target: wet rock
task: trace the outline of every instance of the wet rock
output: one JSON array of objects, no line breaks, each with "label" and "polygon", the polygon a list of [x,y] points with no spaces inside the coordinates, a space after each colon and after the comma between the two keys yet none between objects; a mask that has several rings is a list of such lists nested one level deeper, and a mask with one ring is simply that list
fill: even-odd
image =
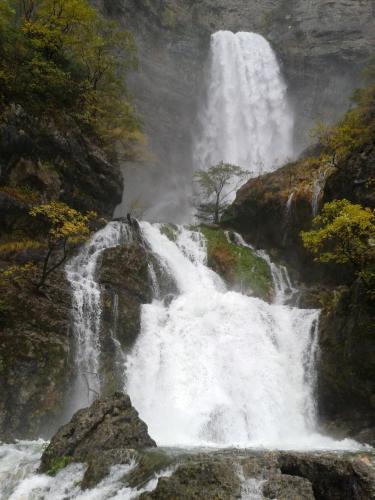
[{"label": "wet rock", "polygon": [[374,172],[375,156],[375,141],[370,138],[366,143],[354,149],[349,156],[340,162],[336,171],[328,178],[324,193],[324,203],[336,199],[344,198],[356,203],[375,208]]},{"label": "wet rock", "polygon": [[105,250],[98,264],[97,278],[102,291],[101,339],[102,353],[102,386],[104,395],[109,395],[123,387],[123,374],[120,356],[122,352],[129,352],[140,332],[142,304],[150,303],[153,297],[152,283],[149,272],[149,263],[150,255],[138,240],[133,240],[118,247]]},{"label": "wet rock", "polygon": [[306,280],[310,278],[316,280],[326,275],[313,261],[311,257],[303,247],[300,235],[301,230],[310,230],[313,216],[312,201],[315,180],[318,178],[320,166],[317,159],[308,158],[285,166],[276,171],[248,181],[237,193],[235,201],[224,215],[222,221],[225,225],[238,231],[250,242],[258,248],[262,248],[270,251],[283,259]]},{"label": "wet rock", "polygon": [[334,454],[306,454],[281,453],[279,457],[279,466],[283,474],[298,476],[309,480],[312,484],[315,497],[318,500],[368,500],[375,497],[375,470],[366,459],[340,457]]},{"label": "wet rock", "polygon": [[263,487],[263,494],[266,498],[273,499],[277,498],[277,500],[315,500],[312,485],[308,480],[300,477],[290,476],[285,474],[276,476],[269,479]]},{"label": "wet rock", "polygon": [[110,473],[111,467],[115,465],[130,465],[134,460],[135,454],[133,450],[125,449],[111,449],[88,455],[87,459],[88,463],[88,467],[82,480],[81,487],[83,490],[93,488]]},{"label": "wet rock", "polygon": [[330,301],[326,302],[321,316],[319,332],[320,354],[318,364],[318,400],[320,417],[328,432],[334,435],[354,437],[367,444],[375,444],[374,424],[375,404],[375,382],[373,374],[375,373],[375,328],[374,305],[368,299],[360,283],[355,283],[352,287],[339,289],[330,293]]},{"label": "wet rock", "polygon": [[[152,440],[148,433],[146,424],[140,419],[137,412],[132,406],[129,396],[117,392],[113,397],[95,401],[90,407],[77,412],[69,423],[61,428],[52,439],[42,457],[40,471],[45,473],[52,468],[57,461],[65,457],[76,462],[90,462],[90,457],[102,456],[102,461],[91,466],[91,476],[100,477],[111,465],[127,462],[130,456],[126,450],[155,447],[156,443]],[[88,477],[87,484],[91,484],[94,480]]]},{"label": "wet rock", "polygon": [[230,461],[220,461],[213,459],[209,460],[199,460],[195,462],[180,465],[171,477],[159,479],[157,487],[152,493],[144,493],[139,498],[143,500],[170,500],[174,499],[189,500],[193,498],[199,500],[206,500],[210,499],[225,500],[240,498],[240,482],[234,466]]},{"label": "wet rock", "polygon": [[0,440],[31,439],[42,436],[47,437],[56,430],[60,422],[62,409],[72,376],[73,366],[70,331],[70,316],[71,300],[69,288],[64,272],[60,271],[52,275],[47,294],[37,294],[32,286],[9,287],[1,294],[0,318]]}]

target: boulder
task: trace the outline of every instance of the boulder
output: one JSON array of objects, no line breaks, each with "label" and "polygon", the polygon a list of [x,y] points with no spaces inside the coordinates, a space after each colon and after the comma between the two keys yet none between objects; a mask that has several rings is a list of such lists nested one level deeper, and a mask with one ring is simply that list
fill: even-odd
[{"label": "boulder", "polygon": [[280,453],[279,460],[279,466],[282,473],[289,475],[298,476],[309,480],[312,484],[315,497],[318,500],[368,500],[375,497],[375,471],[373,466],[371,466],[367,457],[359,458],[345,457],[330,453],[321,454],[305,453]]},{"label": "boulder", "polygon": [[[91,457],[104,456],[104,469],[106,470],[112,465],[125,462],[123,460],[129,460],[129,454],[127,450],[156,447],[155,441],[149,436],[147,426],[139,417],[137,411],[133,408],[129,396],[117,392],[111,397],[96,401],[88,408],[82,409],[75,414],[70,422],[61,428],[52,439],[41,459],[40,472],[47,472],[54,469],[57,463],[64,461],[65,465],[71,461],[78,462],[90,462]],[[101,470],[99,475],[104,474]]]},{"label": "boulder", "polygon": [[160,478],[156,489],[150,493],[144,493],[139,498],[143,500],[173,500],[178,498],[180,500],[189,500],[193,498],[199,500],[206,500],[210,499],[225,500],[239,498],[241,493],[240,480],[233,464],[227,460],[222,461],[211,459],[202,459],[195,462],[190,462],[180,465],[170,478],[164,477]]},{"label": "boulder", "polygon": [[263,485],[263,495],[267,498],[281,500],[315,500],[312,485],[307,479],[299,477],[291,476],[285,474],[283,475],[278,475],[271,478]]}]

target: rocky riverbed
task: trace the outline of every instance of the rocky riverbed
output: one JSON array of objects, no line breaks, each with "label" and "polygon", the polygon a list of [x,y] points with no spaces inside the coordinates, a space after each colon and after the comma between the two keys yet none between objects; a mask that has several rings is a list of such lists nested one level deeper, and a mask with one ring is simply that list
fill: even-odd
[{"label": "rocky riverbed", "polygon": [[[46,447],[42,442],[0,446],[0,479],[7,474],[7,484],[1,481],[0,492],[4,499],[34,498],[43,499],[99,499],[122,498],[161,499],[191,499],[218,500],[244,499],[313,500],[368,500],[375,497],[375,454],[368,449],[354,453],[304,453],[255,450],[191,450],[158,448],[148,433],[147,427],[131,404],[129,397],[118,392],[112,397],[97,401],[89,408],[81,410],[72,418],[71,422],[61,428],[44,451],[40,462],[38,454]],[[11,474],[6,468],[6,463],[9,468],[16,465]]]}]

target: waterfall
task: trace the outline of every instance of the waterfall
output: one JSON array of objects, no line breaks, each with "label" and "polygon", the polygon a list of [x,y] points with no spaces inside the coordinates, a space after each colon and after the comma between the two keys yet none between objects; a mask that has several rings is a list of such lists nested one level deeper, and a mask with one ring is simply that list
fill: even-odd
[{"label": "waterfall", "polygon": [[314,392],[315,371],[314,366],[317,344],[316,339],[319,314],[318,310],[304,310],[284,305],[287,276],[279,271],[279,295],[274,305],[227,290],[221,279],[206,266],[206,244],[199,233],[180,227],[176,241],[172,242],[160,232],[160,227],[143,222],[141,226],[144,238],[156,256],[177,284],[180,294],[167,304],[157,298],[150,304],[142,306],[142,331],[132,352],[127,359],[127,389],[140,415],[149,425],[150,434],[163,446],[181,446],[302,447],[317,446]]},{"label": "waterfall", "polygon": [[73,308],[73,332],[75,340],[75,355],[76,377],[72,395],[69,404],[69,413],[88,405],[100,394],[100,336],[101,314],[102,305],[100,288],[96,280],[96,271],[98,259],[105,249],[116,246],[127,239],[131,238],[131,233],[127,225],[119,222],[112,222],[93,236],[76,257],[69,262],[66,267],[66,274],[72,290]]},{"label": "waterfall", "polygon": [[201,133],[195,145],[195,167],[204,169],[221,161],[231,163],[242,167],[256,175],[274,170],[293,155],[293,115],[287,101],[287,89],[282,77],[277,59],[269,43],[259,34],[242,32],[235,34],[228,31],[219,31],[212,36],[210,66],[208,78],[207,101],[201,116]]},{"label": "waterfall", "polygon": [[[228,290],[220,277],[207,267],[206,241],[199,232],[180,227],[176,231],[176,241],[172,241],[162,234],[161,226],[142,222],[141,229],[144,240],[163,269],[175,282],[178,292],[173,299],[163,300],[156,271],[150,262],[149,270],[154,290],[154,301],[142,307],[141,333],[132,351],[127,354],[117,342],[114,363],[124,365],[124,385],[141,417],[148,425],[150,434],[160,445],[184,447],[223,447],[260,448],[360,450],[359,445],[351,440],[336,441],[317,433],[314,393],[319,311],[298,309],[287,305],[293,288],[286,269],[275,265],[264,252],[257,251],[270,265],[276,291],[273,304]],[[85,464],[71,463],[54,477],[37,473],[41,455],[47,443],[42,440],[0,444],[0,498],[7,500],[33,499],[62,500],[69,498],[79,500],[130,500],[155,489],[159,478],[171,476],[175,469],[173,465],[155,473],[148,481],[136,486],[129,480],[133,471],[137,474],[137,462],[112,467],[110,473],[92,490],[82,491],[80,487],[86,468]],[[78,409],[96,394],[87,393],[87,383],[100,390],[100,324],[101,310],[100,289],[95,277],[98,259],[105,249],[131,240],[131,230],[119,223],[111,223],[92,238],[66,269],[73,290],[74,308],[74,329],[77,340],[76,359],[78,372],[75,404]],[[241,499],[262,499],[262,478],[256,477],[246,478],[239,463],[238,474],[241,484]],[[115,342],[118,317],[116,297],[113,304],[112,338]],[[238,234],[227,235],[242,246],[248,246]]]}]

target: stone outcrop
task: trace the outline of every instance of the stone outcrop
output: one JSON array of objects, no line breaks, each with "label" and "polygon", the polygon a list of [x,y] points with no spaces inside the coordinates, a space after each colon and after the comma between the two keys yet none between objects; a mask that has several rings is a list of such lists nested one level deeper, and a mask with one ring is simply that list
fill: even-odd
[{"label": "stone outcrop", "polygon": [[85,137],[72,125],[71,129],[62,131],[53,123],[36,121],[19,107],[13,107],[3,115],[0,125],[0,183],[11,188],[27,187],[39,193],[41,201],[60,200],[83,212],[91,210],[95,211],[101,216],[111,217],[115,206],[121,201],[122,189],[122,177],[118,166],[110,162],[103,151]]},{"label": "stone outcrop", "polygon": [[358,203],[370,207],[375,208],[375,191],[374,186],[375,180],[375,139],[370,137],[364,144],[357,147],[343,160],[339,163],[336,170],[328,177],[324,192],[324,196],[323,203],[338,198],[346,198],[354,203]]},{"label": "stone outcrop", "polygon": [[373,303],[369,303],[361,284],[357,282],[349,289],[336,290],[331,297],[331,301],[326,304],[323,310],[320,322],[320,354],[318,368],[318,402],[321,420],[329,433],[339,436],[349,436],[366,443],[375,445],[375,382],[373,374],[375,373],[375,352],[374,348],[375,320]]},{"label": "stone outcrop", "polygon": [[116,393],[112,397],[95,401],[91,407],[78,411],[67,425],[63,426],[52,439],[42,457],[40,468],[41,472],[55,471],[56,464],[66,465],[70,462],[86,462],[90,464],[83,483],[87,486],[98,481],[108,473],[111,466],[120,463],[129,463],[132,457],[130,450],[147,448],[156,446],[155,442],[149,436],[146,424],[140,419],[137,412],[133,407],[129,397],[121,393]]},{"label": "stone outcrop", "polygon": [[288,474],[305,478],[309,480],[312,484],[315,497],[318,500],[349,500],[354,499],[363,500],[367,500],[375,497],[375,472],[373,467],[369,465],[369,459],[363,456],[363,460],[358,458],[352,459],[343,458],[333,454],[313,454],[309,453],[303,454],[281,453],[278,462],[280,469],[283,474]]},{"label": "stone outcrop", "polygon": [[373,498],[375,483],[375,470],[370,464],[370,458],[364,454],[362,458],[346,458],[333,454],[276,452],[252,454],[252,453],[228,451],[221,453],[194,455],[180,458],[181,463],[169,477],[161,477],[155,490],[150,493],[144,493],[139,497],[143,500],[186,499],[195,498],[204,500],[225,499],[231,500],[253,494],[269,499],[277,498],[281,500],[350,500],[362,500]]},{"label": "stone outcrop", "polygon": [[282,475],[277,475],[270,478],[263,486],[263,494],[265,498],[281,500],[315,500],[312,485],[308,479],[284,474]]},{"label": "stone outcrop", "polygon": [[142,304],[151,303],[153,296],[153,291],[149,268],[149,261],[152,257],[140,240],[136,239],[117,247],[108,249],[104,251],[99,265],[97,279],[102,291],[102,302],[101,333],[102,355],[103,390],[106,395],[122,388],[123,384],[121,361],[118,357],[118,344],[125,353],[132,347],[140,331],[141,315]]},{"label": "stone outcrop", "polygon": [[235,229],[243,235],[245,239],[257,247],[266,249],[278,258],[287,262],[306,281],[311,277],[315,282],[328,276],[326,270],[322,271],[320,267],[314,264],[313,260],[303,247],[300,235],[301,230],[310,230],[313,217],[313,207],[314,185],[320,175],[321,169],[318,161],[309,158],[285,166],[276,171],[248,181],[237,193],[235,201],[224,215],[223,222],[227,227]]},{"label": "stone outcrop", "polygon": [[241,494],[241,490],[240,479],[236,473],[235,466],[228,461],[211,459],[192,461],[179,466],[174,474],[169,478],[163,478],[159,479],[157,487],[152,493],[144,493],[139,497],[143,500],[170,500],[175,499],[188,500],[193,498],[199,500],[214,499],[221,500],[239,498]]},{"label": "stone outcrop", "polygon": [[70,291],[63,272],[59,272],[53,276],[47,293],[39,295],[26,286],[8,290],[7,296],[1,296],[0,320],[0,440],[6,440],[36,437],[41,435],[48,436],[59,424],[66,393],[71,379],[73,366],[70,324],[70,312],[71,304]]}]

